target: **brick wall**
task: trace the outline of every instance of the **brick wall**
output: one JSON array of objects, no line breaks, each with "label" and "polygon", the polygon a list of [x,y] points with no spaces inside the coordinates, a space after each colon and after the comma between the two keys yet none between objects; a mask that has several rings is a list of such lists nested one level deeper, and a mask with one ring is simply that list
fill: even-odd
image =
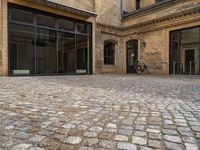
[{"label": "brick wall", "polygon": [[95,11],[95,7],[94,4],[95,6],[95,1],[93,0],[83,0],[85,1],[81,0],[51,0],[52,2],[57,3],[64,5],[65,5],[81,9],[93,12]]},{"label": "brick wall", "polygon": [[97,16],[97,22],[99,22],[103,24],[106,24],[116,26],[120,26],[121,24],[121,0],[96,0],[95,3]]}]

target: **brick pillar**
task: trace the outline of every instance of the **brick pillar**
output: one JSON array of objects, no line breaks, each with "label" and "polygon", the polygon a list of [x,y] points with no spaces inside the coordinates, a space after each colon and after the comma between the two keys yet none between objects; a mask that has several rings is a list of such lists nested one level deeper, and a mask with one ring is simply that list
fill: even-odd
[{"label": "brick pillar", "polygon": [[2,58],[1,56],[2,60],[2,67],[1,71],[3,76],[7,76],[8,74],[8,22],[7,24],[8,20],[8,9],[7,11],[8,5],[7,0],[1,0],[1,31],[2,31],[1,33],[2,37],[1,44]]},{"label": "brick pillar", "polygon": [[2,75],[2,1],[0,1],[0,75]]}]

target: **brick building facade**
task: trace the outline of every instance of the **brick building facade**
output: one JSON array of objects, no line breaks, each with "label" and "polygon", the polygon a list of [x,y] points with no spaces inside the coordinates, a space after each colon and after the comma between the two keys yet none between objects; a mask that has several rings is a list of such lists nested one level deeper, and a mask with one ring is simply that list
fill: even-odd
[{"label": "brick building facade", "polygon": [[[143,62],[149,66],[151,73],[200,74],[200,27],[200,4],[199,0],[83,0],[54,0],[1,0],[0,5],[0,9],[1,13],[0,18],[0,75],[59,74],[81,74],[110,73],[134,73],[134,66],[136,61]],[[29,24],[26,19],[22,20],[20,16],[27,15],[30,11],[33,18]],[[28,26],[32,28],[26,30],[26,37],[23,38],[24,33],[23,29]],[[50,15],[53,19],[54,27],[49,27],[50,23]],[[42,23],[38,16],[43,16],[47,21]],[[72,31],[69,28],[69,20],[74,24]],[[63,23],[66,28],[61,28]],[[30,48],[32,54],[30,57]]]}]

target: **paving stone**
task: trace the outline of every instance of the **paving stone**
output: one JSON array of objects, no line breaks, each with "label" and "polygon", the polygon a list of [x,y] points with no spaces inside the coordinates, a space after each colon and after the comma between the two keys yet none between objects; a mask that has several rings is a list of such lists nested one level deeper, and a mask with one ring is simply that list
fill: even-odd
[{"label": "paving stone", "polygon": [[186,150],[199,150],[198,145],[195,144],[185,143]]},{"label": "paving stone", "polygon": [[97,137],[97,133],[93,132],[85,132],[83,135],[83,136],[92,138],[93,137]]},{"label": "paving stone", "polygon": [[31,134],[24,132],[20,132],[22,131],[19,132],[14,136],[18,139],[26,139],[32,135],[33,134]]},{"label": "paving stone", "polygon": [[171,142],[180,143],[182,142],[181,138],[177,136],[165,135],[164,134],[164,139]]},{"label": "paving stone", "polygon": [[186,136],[181,138],[183,139],[183,142],[188,143],[195,143],[193,144],[197,143],[197,141],[194,137],[190,137]]},{"label": "paving stone", "polygon": [[119,134],[126,135],[128,136],[132,134],[132,130],[126,129],[120,129],[118,132]]},{"label": "paving stone", "polygon": [[132,143],[140,145],[146,145],[147,143],[147,139],[140,137],[132,136]]},{"label": "paving stone", "polygon": [[82,138],[73,136],[68,136],[70,137],[66,137],[64,140],[65,143],[70,144],[79,144],[82,140]]},{"label": "paving stone", "polygon": [[81,150],[94,150],[94,148],[85,146],[82,146],[78,149]]},{"label": "paving stone", "polygon": [[114,135],[111,133],[101,133],[99,136],[100,139],[111,140],[113,139]]},{"label": "paving stone", "polygon": [[117,129],[111,128],[106,128],[105,127],[104,132],[114,133],[117,133]]},{"label": "paving stone", "polygon": [[160,130],[154,129],[148,129],[145,131],[152,133],[160,133]]},{"label": "paving stone", "polygon": [[153,133],[149,133],[149,138],[152,139],[157,140],[161,140],[162,139],[161,134]]},{"label": "paving stone", "polygon": [[117,145],[116,142],[108,140],[99,140],[99,147],[101,147],[107,149],[115,149],[116,145]]},{"label": "paving stone", "polygon": [[164,129],[161,131],[165,134],[170,135],[178,135],[178,132],[176,130]]},{"label": "paving stone", "polygon": [[161,142],[156,140],[148,140],[148,146],[155,148],[163,148],[161,146]]},{"label": "paving stone", "polygon": [[118,149],[125,150],[137,150],[137,149],[136,145],[124,142],[118,142],[117,147]]},{"label": "paving stone", "polygon": [[136,136],[140,136],[143,137],[147,135],[147,133],[142,131],[137,131],[133,134]]},{"label": "paving stone", "polygon": [[167,141],[164,142],[167,149],[174,150],[183,150],[183,147],[179,144],[174,143],[170,142],[165,142]]},{"label": "paving stone", "polygon": [[49,148],[53,149],[57,148],[59,146],[60,142],[60,141],[56,139],[44,138],[39,144],[38,143],[39,147],[47,149],[51,149]]},{"label": "paving stone", "polygon": [[19,145],[15,145],[12,149],[13,150],[25,150],[31,147],[33,145],[29,144],[17,144]]},{"label": "paving stone", "polygon": [[94,138],[85,138],[84,140],[83,138],[82,145],[92,147],[98,146],[97,145],[99,141],[98,139]]},{"label": "paving stone", "polygon": [[64,143],[61,143],[57,148],[57,150],[73,150],[78,149],[73,145],[68,144]]},{"label": "paving stone", "polygon": [[100,132],[104,129],[100,127],[92,127],[88,130],[90,131],[99,133]]},{"label": "paving stone", "polygon": [[128,141],[128,136],[120,135],[115,135],[114,140],[117,141],[126,141],[124,142]]},{"label": "paving stone", "polygon": [[29,139],[29,142],[34,143],[38,143],[42,141],[45,137],[45,136],[36,135],[32,137]]},{"label": "paving stone", "polygon": [[153,149],[148,147],[142,146],[140,146],[140,150],[153,150]]},{"label": "paving stone", "polygon": [[115,124],[109,123],[109,125],[108,123],[106,127],[111,128],[117,128],[117,125]]},{"label": "paving stone", "polygon": [[74,124],[71,124],[69,123],[64,125],[61,127],[68,129],[72,129],[76,127]]}]

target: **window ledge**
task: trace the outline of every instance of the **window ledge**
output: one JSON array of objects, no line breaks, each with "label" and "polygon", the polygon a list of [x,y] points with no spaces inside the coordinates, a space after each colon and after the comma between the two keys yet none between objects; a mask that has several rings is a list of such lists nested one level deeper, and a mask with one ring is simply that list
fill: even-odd
[{"label": "window ledge", "polygon": [[113,68],[119,67],[116,65],[108,65],[104,64],[103,67],[110,68],[112,67]]}]

